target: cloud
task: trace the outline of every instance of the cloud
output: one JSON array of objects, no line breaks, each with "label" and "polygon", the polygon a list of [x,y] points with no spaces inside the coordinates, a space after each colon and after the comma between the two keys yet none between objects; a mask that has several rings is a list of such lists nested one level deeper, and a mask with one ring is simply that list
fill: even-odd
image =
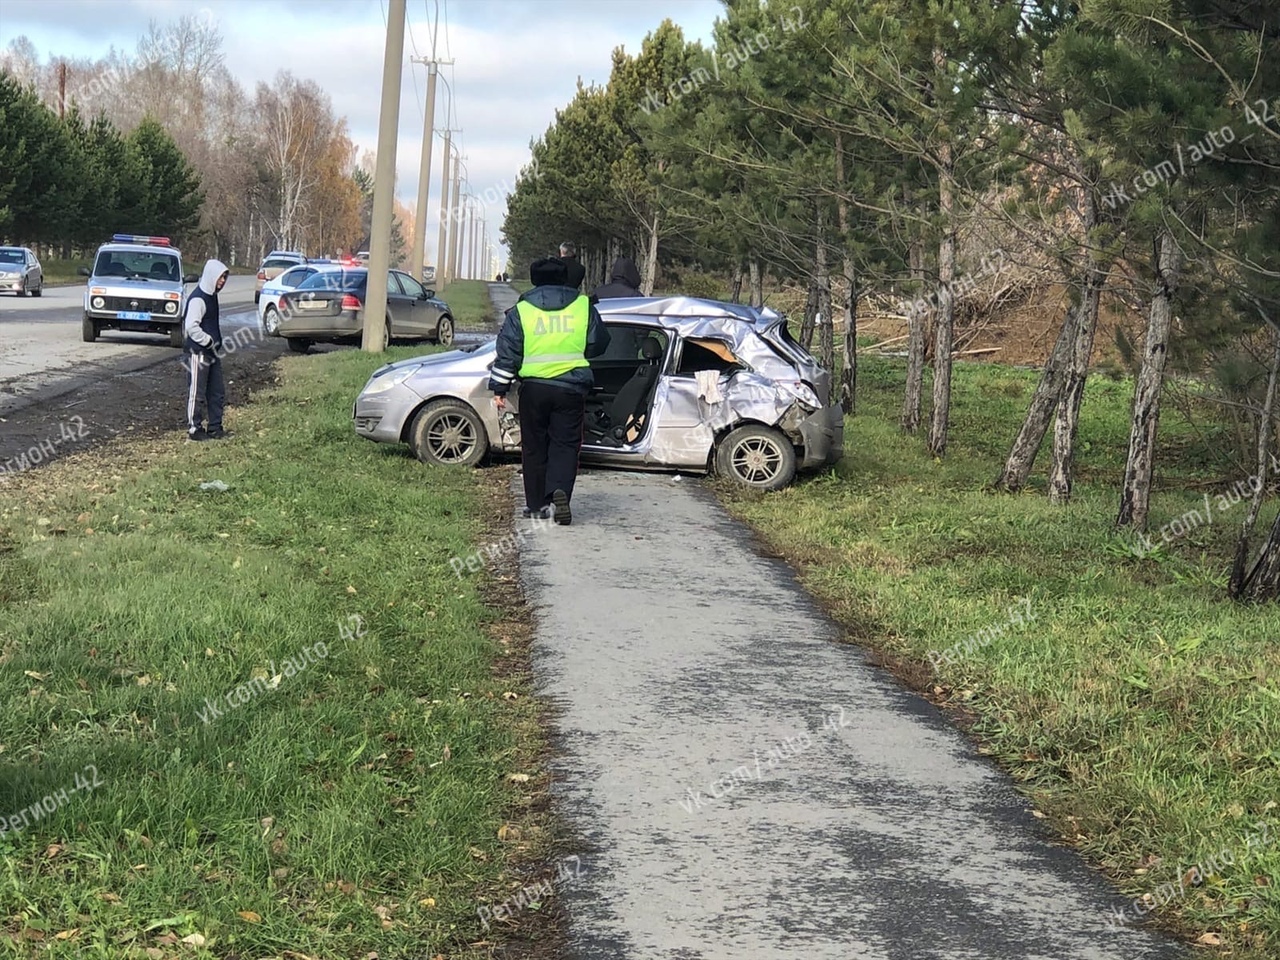
[{"label": "cloud", "polygon": [[[579,79],[586,84],[607,82],[613,49],[621,44],[631,53],[665,17],[680,23],[688,37],[706,42],[722,5],[712,0],[442,0],[437,54],[455,64],[441,67],[441,77],[453,90],[455,119],[473,194],[512,183],[529,156],[528,143],[545,132],[558,109],[574,97]],[[330,95],[336,114],[347,117],[350,135],[362,152],[377,147],[386,0],[116,0],[4,0],[4,15],[0,22],[0,48],[21,34],[29,37],[43,57],[103,57],[111,46],[132,52],[152,19],[160,23],[207,9],[222,34],[227,67],[250,94],[259,82],[269,83],[282,69],[317,83]],[[409,57],[430,54],[434,0],[409,0],[397,148],[397,197],[409,207],[417,200],[427,67],[410,63]],[[428,248],[434,248],[442,146],[438,135],[432,162]],[[443,81],[439,84],[435,128],[442,131],[448,117],[449,94]],[[505,207],[487,210],[490,236],[496,239]]]}]

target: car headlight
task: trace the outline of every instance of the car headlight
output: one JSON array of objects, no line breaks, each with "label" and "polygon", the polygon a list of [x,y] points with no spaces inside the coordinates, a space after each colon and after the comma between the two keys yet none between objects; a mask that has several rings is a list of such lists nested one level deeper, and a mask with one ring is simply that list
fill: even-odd
[{"label": "car headlight", "polygon": [[165,312],[171,314],[176,314],[178,309],[178,304],[173,301],[168,301],[165,306]]},{"label": "car headlight", "polygon": [[6,279],[13,278],[17,277],[19,274],[7,271],[0,271],[0,278]]},{"label": "car headlight", "polygon": [[92,299],[91,304],[94,309],[100,310],[105,307],[105,300],[103,297],[99,296]]},{"label": "car headlight", "polygon": [[421,366],[411,366],[393,371],[389,374],[373,379],[362,392],[363,396],[385,392],[402,384],[419,370]]}]

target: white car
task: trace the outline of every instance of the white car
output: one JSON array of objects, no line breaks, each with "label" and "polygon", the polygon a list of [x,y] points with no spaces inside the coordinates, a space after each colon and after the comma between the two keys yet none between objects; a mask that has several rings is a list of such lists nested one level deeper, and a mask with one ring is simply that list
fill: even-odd
[{"label": "white car", "polygon": [[265,283],[261,291],[257,307],[259,320],[267,336],[279,336],[280,310],[280,296],[297,288],[305,281],[319,272],[341,269],[344,264],[326,262],[301,264],[286,270]]}]

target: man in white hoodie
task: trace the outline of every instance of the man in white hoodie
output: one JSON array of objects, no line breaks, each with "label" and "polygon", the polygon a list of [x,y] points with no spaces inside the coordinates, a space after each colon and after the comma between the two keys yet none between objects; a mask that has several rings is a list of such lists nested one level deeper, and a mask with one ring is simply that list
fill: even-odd
[{"label": "man in white hoodie", "polygon": [[225,386],[220,354],[223,342],[219,319],[218,293],[223,287],[229,274],[228,268],[218,260],[211,259],[206,262],[198,287],[189,295],[184,320],[184,364],[189,374],[189,389],[187,407],[188,439],[194,441],[223,438],[226,434],[223,427]]}]

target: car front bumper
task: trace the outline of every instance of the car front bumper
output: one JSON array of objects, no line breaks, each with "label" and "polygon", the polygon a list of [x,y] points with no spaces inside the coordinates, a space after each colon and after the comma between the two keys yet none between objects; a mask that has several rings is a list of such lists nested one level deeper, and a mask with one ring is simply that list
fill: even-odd
[{"label": "car front bumper", "polygon": [[0,280],[0,291],[6,291],[20,293],[26,289],[25,278],[5,278]]},{"label": "car front bumper", "polygon": [[407,388],[401,386],[385,392],[358,396],[353,406],[352,416],[355,433],[362,437],[382,443],[400,443],[405,424],[423,402],[422,398]]}]

